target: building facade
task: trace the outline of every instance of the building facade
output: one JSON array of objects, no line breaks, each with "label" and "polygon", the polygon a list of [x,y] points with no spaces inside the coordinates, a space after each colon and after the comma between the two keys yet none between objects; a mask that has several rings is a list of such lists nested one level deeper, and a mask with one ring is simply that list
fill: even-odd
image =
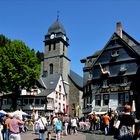
[{"label": "building facade", "polygon": [[140,46],[139,42],[138,42],[129,35],[124,31],[122,30],[122,26],[120,22],[118,22],[116,28],[116,33],[114,33],[107,43],[104,48],[93,55],[90,56],[85,59],[82,59],[81,62],[85,64],[84,69],[83,67],[84,75],[84,90],[83,97],[84,103],[83,113],[88,114],[86,113],[94,112],[94,111],[98,113],[107,112],[109,108],[110,109],[115,110],[119,108],[119,107],[123,107],[126,103],[132,105],[132,101],[136,101],[136,108],[138,113],[139,111],[139,87],[138,89],[139,83],[139,70]]},{"label": "building facade", "polygon": [[[67,36],[66,32],[63,26],[60,22],[58,18],[57,19],[48,29],[47,34],[45,34],[44,43],[44,59],[41,66],[41,72],[40,77],[37,81],[35,87],[36,88],[31,90],[33,91],[27,92],[26,90],[22,90],[21,95],[18,100],[19,102],[18,106],[24,111],[31,113],[33,110],[37,110],[40,114],[43,110],[44,111],[50,116],[55,114],[56,113],[68,113],[73,116],[82,116],[82,112],[81,108],[82,104],[82,94],[83,80],[81,76],[80,76],[70,69],[70,60],[68,57],[68,52],[69,40]],[[1,108],[8,111],[10,108],[11,102],[10,97],[13,94],[9,95],[5,95],[0,99],[2,99],[2,103]]]}]

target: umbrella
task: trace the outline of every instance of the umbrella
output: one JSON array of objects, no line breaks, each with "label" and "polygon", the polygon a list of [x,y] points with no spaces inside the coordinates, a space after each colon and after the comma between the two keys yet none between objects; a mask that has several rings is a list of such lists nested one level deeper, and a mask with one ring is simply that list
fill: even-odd
[{"label": "umbrella", "polygon": [[5,110],[0,110],[0,117],[6,115],[8,113],[4,111]]},{"label": "umbrella", "polygon": [[28,114],[27,113],[22,111],[23,110],[17,110],[13,112],[8,113],[12,116],[16,115],[15,114],[19,116],[20,119],[22,119],[22,116],[28,116]]},{"label": "umbrella", "polygon": [[2,114],[6,114],[8,113],[3,110],[0,110],[0,113]]},{"label": "umbrella", "polygon": [[22,111],[23,110],[15,110],[17,111],[13,112],[13,114],[17,114],[27,116],[25,115],[29,116],[28,115],[27,113]]}]

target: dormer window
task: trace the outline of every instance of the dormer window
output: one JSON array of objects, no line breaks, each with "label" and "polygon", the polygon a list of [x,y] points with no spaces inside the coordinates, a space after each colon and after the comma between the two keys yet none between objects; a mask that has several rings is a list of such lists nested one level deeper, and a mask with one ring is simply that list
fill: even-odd
[{"label": "dormer window", "polygon": [[120,72],[123,72],[121,73],[126,72],[127,69],[125,64],[122,64],[120,67]]},{"label": "dormer window", "polygon": [[106,74],[110,75],[109,66],[107,66],[101,67],[103,66],[99,63],[101,70],[102,74]]},{"label": "dormer window", "polygon": [[111,54],[112,58],[115,58],[119,56],[119,51],[117,50],[113,50]]},{"label": "dormer window", "polygon": [[125,77],[124,76],[122,84],[119,85],[121,86],[127,86],[128,84],[128,79],[129,78]]},{"label": "dormer window", "polygon": [[104,79],[102,88],[108,88],[109,86],[108,87],[108,82],[109,81],[105,80]]}]

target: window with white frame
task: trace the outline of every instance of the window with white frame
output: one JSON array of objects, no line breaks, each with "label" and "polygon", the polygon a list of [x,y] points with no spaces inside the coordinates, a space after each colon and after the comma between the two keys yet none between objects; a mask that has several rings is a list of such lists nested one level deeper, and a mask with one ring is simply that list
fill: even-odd
[{"label": "window with white frame", "polygon": [[59,92],[61,92],[61,85],[59,85]]},{"label": "window with white frame", "polygon": [[58,97],[58,92],[56,92],[56,100]]},{"label": "window with white frame", "polygon": [[61,103],[59,103],[59,112],[61,109]]},{"label": "window with white frame", "polygon": [[63,95],[63,101],[65,101],[65,95]]},{"label": "window with white frame", "polygon": [[59,100],[61,100],[61,93],[59,93]]}]

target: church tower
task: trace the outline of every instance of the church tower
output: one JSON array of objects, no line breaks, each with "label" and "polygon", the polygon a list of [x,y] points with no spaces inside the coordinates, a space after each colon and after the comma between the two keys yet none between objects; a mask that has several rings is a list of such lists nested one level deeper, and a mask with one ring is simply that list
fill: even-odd
[{"label": "church tower", "polygon": [[66,34],[65,30],[60,22],[58,18],[57,19],[48,29],[48,31],[46,35],[45,36],[45,41],[44,39],[45,46],[44,61],[43,76],[44,74],[46,78],[54,77],[54,78],[58,75],[62,75],[64,82],[64,84],[67,95],[69,95],[69,91],[68,76],[70,73],[70,60],[67,56],[67,52],[69,44],[69,40]]}]

